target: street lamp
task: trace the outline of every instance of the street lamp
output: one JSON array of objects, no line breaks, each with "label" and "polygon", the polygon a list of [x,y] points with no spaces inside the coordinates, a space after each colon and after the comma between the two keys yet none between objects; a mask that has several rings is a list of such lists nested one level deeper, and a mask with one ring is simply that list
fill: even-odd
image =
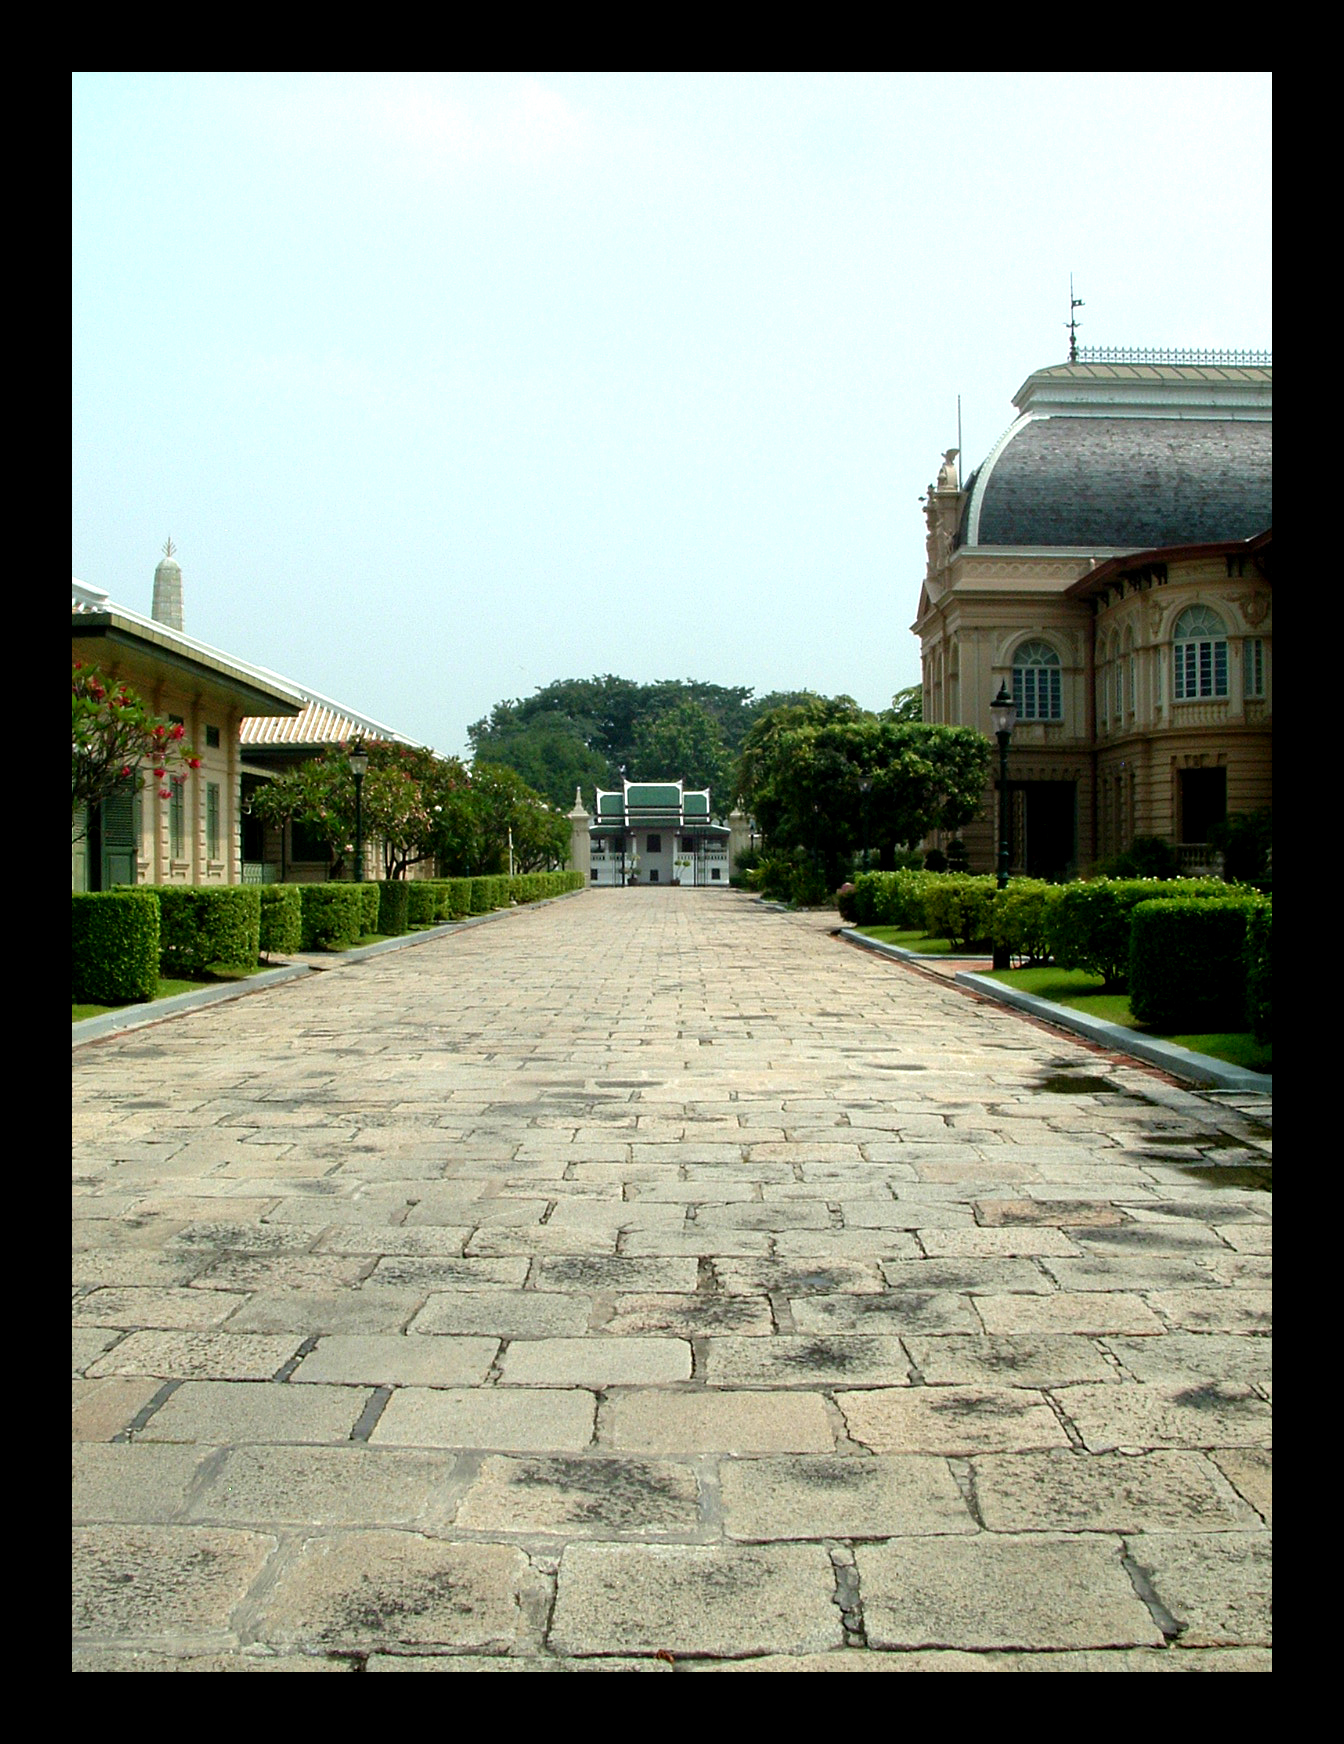
[{"label": "street lamp", "polygon": [[861,796],[862,826],[863,832],[863,868],[866,873],[869,869],[868,810],[868,799],[872,786],[871,778],[865,776],[860,778],[858,785]]},{"label": "street lamp", "polygon": [[355,876],[357,881],[364,881],[364,868],[362,834],[362,784],[369,765],[369,757],[362,740],[356,740],[351,746],[347,756],[355,786],[356,828],[355,856],[356,860]]},{"label": "street lamp", "polygon": [[[1009,877],[1010,839],[1010,805],[1007,781],[1007,757],[1009,741],[1016,722],[1016,710],[1005,681],[1001,681],[999,692],[990,705],[991,722],[998,742],[1000,757],[999,796],[999,842],[997,876],[997,888],[1001,891],[1007,888]],[[1008,947],[995,944],[992,967],[1000,970],[1009,968]]]}]

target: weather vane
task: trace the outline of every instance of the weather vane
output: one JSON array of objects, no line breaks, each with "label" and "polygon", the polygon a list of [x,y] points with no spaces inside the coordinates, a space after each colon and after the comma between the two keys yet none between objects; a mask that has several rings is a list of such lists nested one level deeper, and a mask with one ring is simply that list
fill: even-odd
[{"label": "weather vane", "polygon": [[163,548],[164,555],[170,558],[173,554],[175,549],[170,535]]},{"label": "weather vane", "polygon": [[1072,273],[1070,279],[1070,302],[1071,312],[1070,321],[1066,324],[1070,333],[1069,363],[1074,363],[1078,362],[1077,349],[1077,328],[1080,324],[1077,319],[1075,312],[1077,308],[1085,306],[1083,300],[1077,298],[1074,294]]}]

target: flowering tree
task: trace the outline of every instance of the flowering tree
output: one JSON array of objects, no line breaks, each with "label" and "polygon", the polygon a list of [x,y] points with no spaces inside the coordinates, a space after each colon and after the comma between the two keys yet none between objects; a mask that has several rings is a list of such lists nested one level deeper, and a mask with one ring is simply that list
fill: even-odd
[{"label": "flowering tree", "polygon": [[76,659],[72,664],[72,825],[79,825],[80,817],[115,793],[142,788],[151,771],[161,798],[171,797],[171,780],[183,770],[200,768],[200,760],[186,743],[184,726],[155,717],[132,688],[108,679],[96,668]]}]

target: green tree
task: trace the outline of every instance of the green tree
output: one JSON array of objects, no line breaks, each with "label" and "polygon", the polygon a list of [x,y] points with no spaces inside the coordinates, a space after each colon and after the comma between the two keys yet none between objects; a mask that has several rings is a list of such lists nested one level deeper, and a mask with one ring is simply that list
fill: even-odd
[{"label": "green tree", "polygon": [[900,723],[918,723],[923,721],[923,696],[921,683],[901,689],[893,696],[890,710],[885,712],[884,718],[888,718]]},{"label": "green tree", "polygon": [[682,779],[689,789],[709,788],[716,815],[726,815],[732,808],[732,768],[719,725],[703,704],[688,696],[641,722],[636,730],[633,766],[629,771],[630,779],[649,781]]}]

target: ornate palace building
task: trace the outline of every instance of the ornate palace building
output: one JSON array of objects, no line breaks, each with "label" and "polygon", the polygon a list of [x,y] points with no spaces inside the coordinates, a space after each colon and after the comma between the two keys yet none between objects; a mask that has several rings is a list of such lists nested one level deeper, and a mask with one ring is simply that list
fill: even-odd
[{"label": "ornate palace building", "polygon": [[[1189,868],[1209,863],[1208,829],[1225,815],[1270,804],[1272,732],[1272,370],[1267,354],[1082,351],[1075,361],[1033,373],[1014,398],[1019,415],[963,485],[950,449],[926,498],[927,564],[915,625],[921,643],[924,720],[990,730],[989,704],[1005,682],[1018,710],[1009,755],[1011,870],[1044,876],[1084,873],[1143,834],[1176,842]],[[998,828],[997,795],[990,791],[981,818],[963,832],[974,870],[993,869]]]}]

